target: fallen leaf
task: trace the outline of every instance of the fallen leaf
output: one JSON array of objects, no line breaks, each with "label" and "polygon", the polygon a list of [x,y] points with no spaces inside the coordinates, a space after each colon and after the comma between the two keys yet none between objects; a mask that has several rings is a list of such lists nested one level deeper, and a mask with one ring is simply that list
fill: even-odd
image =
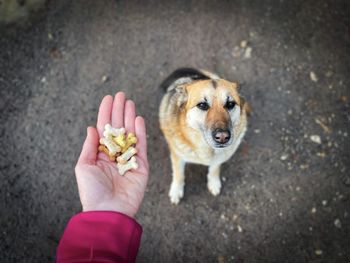
[{"label": "fallen leaf", "polygon": [[324,131],[329,134],[330,133],[332,132],[332,129],[325,124],[325,123],[320,120],[321,119],[316,118],[315,121],[318,125],[319,124]]}]

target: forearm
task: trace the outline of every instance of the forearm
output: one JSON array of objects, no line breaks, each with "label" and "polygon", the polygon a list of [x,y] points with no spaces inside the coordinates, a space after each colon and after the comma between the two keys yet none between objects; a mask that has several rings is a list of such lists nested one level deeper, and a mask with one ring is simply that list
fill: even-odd
[{"label": "forearm", "polygon": [[85,212],[77,214],[70,220],[60,241],[57,251],[57,262],[69,262],[82,261],[125,262],[134,262],[136,257],[140,242],[142,231],[142,227],[133,219],[121,213],[106,211],[96,211],[92,212]]}]

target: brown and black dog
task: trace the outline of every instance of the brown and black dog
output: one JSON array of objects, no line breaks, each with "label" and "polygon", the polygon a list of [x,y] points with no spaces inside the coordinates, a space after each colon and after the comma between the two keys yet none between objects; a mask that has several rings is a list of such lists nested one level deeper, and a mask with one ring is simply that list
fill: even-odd
[{"label": "brown and black dog", "polygon": [[227,81],[210,72],[188,68],[180,68],[167,77],[161,85],[166,92],[162,99],[159,110],[160,126],[169,145],[173,176],[169,194],[170,199],[173,204],[178,204],[184,193],[185,178],[184,171],[185,163],[195,163],[209,166],[207,185],[210,192],[215,196],[219,194],[221,189],[220,172],[220,166],[232,156],[238,147],[247,129],[247,114],[250,110],[249,106],[239,94],[237,83]]}]

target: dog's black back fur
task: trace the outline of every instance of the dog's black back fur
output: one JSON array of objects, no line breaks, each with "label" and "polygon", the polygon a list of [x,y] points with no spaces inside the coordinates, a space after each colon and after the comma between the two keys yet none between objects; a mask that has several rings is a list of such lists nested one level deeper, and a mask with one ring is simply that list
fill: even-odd
[{"label": "dog's black back fur", "polygon": [[160,84],[160,88],[161,88],[163,92],[166,92],[169,86],[175,82],[177,80],[181,78],[188,77],[194,80],[202,80],[211,79],[198,70],[193,68],[179,68],[172,73]]}]

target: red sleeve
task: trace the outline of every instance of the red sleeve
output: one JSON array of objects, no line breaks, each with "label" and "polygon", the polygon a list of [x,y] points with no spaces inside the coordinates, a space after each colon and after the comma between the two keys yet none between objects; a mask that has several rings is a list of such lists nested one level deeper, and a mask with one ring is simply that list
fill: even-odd
[{"label": "red sleeve", "polygon": [[142,231],[142,227],[133,219],[121,213],[106,211],[95,211],[91,212],[83,212],[78,214],[71,218],[64,232],[57,249],[57,263],[70,262],[90,262],[94,261],[101,262],[135,262],[140,242]]}]

